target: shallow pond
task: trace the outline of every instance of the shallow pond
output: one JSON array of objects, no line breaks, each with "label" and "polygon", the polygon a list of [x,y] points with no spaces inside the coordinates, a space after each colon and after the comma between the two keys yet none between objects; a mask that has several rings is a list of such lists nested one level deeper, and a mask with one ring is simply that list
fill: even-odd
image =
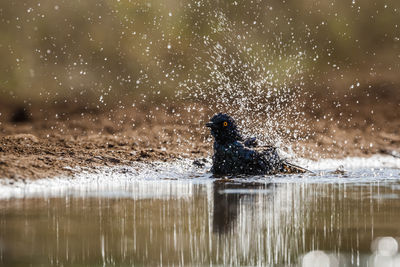
[{"label": "shallow pond", "polygon": [[[243,265],[255,266],[400,266],[400,256],[398,252],[400,232],[400,159],[376,156],[368,159],[325,160],[317,163],[305,162],[315,173],[311,175],[239,178],[231,180],[213,179],[206,171],[208,166],[199,170],[188,161],[169,163],[137,164],[132,166],[100,169],[97,174],[83,172],[73,179],[63,178],[13,183],[6,180],[0,183],[0,265],[7,266],[47,265],[100,266],[211,266]],[[345,172],[333,172],[340,164],[344,166]]]}]

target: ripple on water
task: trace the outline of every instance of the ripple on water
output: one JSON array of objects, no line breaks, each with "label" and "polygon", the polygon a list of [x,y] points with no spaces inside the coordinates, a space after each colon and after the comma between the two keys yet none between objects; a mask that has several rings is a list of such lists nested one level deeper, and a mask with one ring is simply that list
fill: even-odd
[{"label": "ripple on water", "polygon": [[[9,266],[17,263],[26,264],[34,261],[46,266],[50,261],[65,265],[80,263],[106,265],[169,265],[182,266],[189,265],[306,266],[396,266],[399,261],[398,244],[400,213],[400,183],[399,174],[400,160],[376,156],[371,159],[352,158],[314,162],[302,160],[301,164],[313,170],[314,174],[243,177],[229,180],[212,178],[208,171],[210,167],[196,168],[189,159],[167,163],[134,163],[130,166],[99,168],[96,173],[82,172],[73,177],[62,177],[34,181],[18,182],[12,185],[3,180],[0,186],[0,263]],[[334,172],[340,165],[344,165],[340,172]]]},{"label": "ripple on water", "polygon": [[[106,167],[98,168],[95,172],[83,170],[78,174],[72,177],[58,177],[46,179],[19,181],[15,182],[7,179],[0,181],[0,198],[43,197],[52,197],[66,195],[85,197],[95,196],[100,197],[114,197],[121,198],[134,196],[140,198],[169,196],[173,194],[188,195],[183,188],[189,187],[194,184],[203,184],[212,183],[212,175],[208,171],[211,167],[209,162],[204,168],[199,168],[193,165],[191,160],[186,159],[173,162],[133,163],[129,166]],[[294,175],[259,176],[233,179],[235,182],[244,183],[258,182],[263,183],[333,183],[337,184],[346,183],[356,183],[360,186],[376,182],[382,183],[400,178],[400,159],[388,156],[376,156],[367,158],[324,159],[316,162],[303,159],[299,159],[299,164],[308,168],[314,172],[310,174]],[[148,191],[141,190],[140,184],[145,184]],[[344,169],[344,172],[334,172],[339,167]],[[396,198],[397,195],[386,196]]]}]

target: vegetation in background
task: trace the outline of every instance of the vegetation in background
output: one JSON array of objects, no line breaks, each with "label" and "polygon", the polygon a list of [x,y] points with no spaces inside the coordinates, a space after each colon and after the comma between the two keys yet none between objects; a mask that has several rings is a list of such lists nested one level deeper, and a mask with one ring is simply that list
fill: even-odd
[{"label": "vegetation in background", "polygon": [[243,68],[253,63],[249,79],[264,80],[264,84],[258,85],[267,91],[276,88],[282,88],[301,76],[301,83],[296,85],[310,89],[342,88],[346,90],[359,84],[380,83],[398,84],[400,67],[400,2],[396,0],[380,1],[350,1],[346,0],[314,1],[307,0],[289,1],[273,0],[233,1],[151,0],[147,1],[115,0],[14,0],[0,2],[0,94],[2,101],[43,103],[72,102],[92,106],[104,106],[112,102],[169,97],[174,96],[190,83],[201,87],[209,82],[208,90],[216,90],[220,84],[213,76],[207,62],[216,62],[215,50],[219,45],[226,55],[234,55],[235,60],[225,75],[237,77],[238,85],[249,86],[239,78]]}]

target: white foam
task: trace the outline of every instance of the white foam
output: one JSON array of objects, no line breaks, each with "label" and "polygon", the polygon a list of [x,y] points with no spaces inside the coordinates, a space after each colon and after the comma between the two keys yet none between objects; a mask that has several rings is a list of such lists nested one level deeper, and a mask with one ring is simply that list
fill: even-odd
[{"label": "white foam", "polygon": [[374,155],[370,157],[348,157],[341,159],[322,159],[318,161],[313,161],[305,159],[300,159],[298,163],[312,170],[323,170],[336,169],[343,165],[345,170],[366,169],[366,168],[371,169],[389,168],[393,168],[400,169],[400,159],[392,156]]},{"label": "white foam", "polygon": [[[180,160],[172,162],[162,162],[144,163],[136,162],[129,166],[105,167],[99,168],[94,171],[83,170],[72,177],[56,177],[36,180],[14,181],[7,179],[0,180],[0,199],[32,197],[58,197],[62,196],[91,197],[134,198],[160,198],[173,196],[178,197],[191,196],[194,184],[212,184],[211,174],[207,171],[211,168],[209,162],[204,168],[198,168],[193,165],[191,160]],[[358,183],[400,179],[400,159],[388,156],[375,155],[369,158],[361,158],[357,157],[341,159],[326,159],[318,161],[313,161],[302,159],[298,160],[299,165],[304,166],[315,172],[315,174],[309,175],[262,176],[239,180],[244,181],[254,179],[262,182],[289,183]],[[335,170],[341,165],[347,173],[344,175],[331,173]]]},{"label": "white foam", "polygon": [[[190,195],[191,187],[194,183],[201,183],[207,180],[212,175],[206,172],[206,168],[202,169],[197,168],[193,165],[191,160],[181,160],[167,163],[163,162],[144,163],[136,162],[129,166],[105,167],[99,168],[94,171],[81,170],[79,173],[71,177],[64,176],[34,180],[15,181],[8,179],[0,180],[0,199],[32,197],[54,197],[70,195],[78,197],[110,197],[133,198],[140,198],[153,197],[158,198],[167,197],[171,195],[177,195],[181,196]],[[180,181],[178,185],[176,181]]]}]

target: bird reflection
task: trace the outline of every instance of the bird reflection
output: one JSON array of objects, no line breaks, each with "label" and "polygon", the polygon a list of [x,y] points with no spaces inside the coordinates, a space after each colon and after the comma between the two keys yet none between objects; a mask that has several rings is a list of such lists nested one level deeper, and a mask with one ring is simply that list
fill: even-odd
[{"label": "bird reflection", "polygon": [[216,180],[213,185],[213,197],[214,206],[213,213],[213,232],[221,234],[227,233],[231,231],[236,222],[236,220],[239,214],[240,200],[246,196],[246,201],[255,202],[258,194],[252,190],[261,190],[269,188],[273,183],[240,182],[221,180]]}]

